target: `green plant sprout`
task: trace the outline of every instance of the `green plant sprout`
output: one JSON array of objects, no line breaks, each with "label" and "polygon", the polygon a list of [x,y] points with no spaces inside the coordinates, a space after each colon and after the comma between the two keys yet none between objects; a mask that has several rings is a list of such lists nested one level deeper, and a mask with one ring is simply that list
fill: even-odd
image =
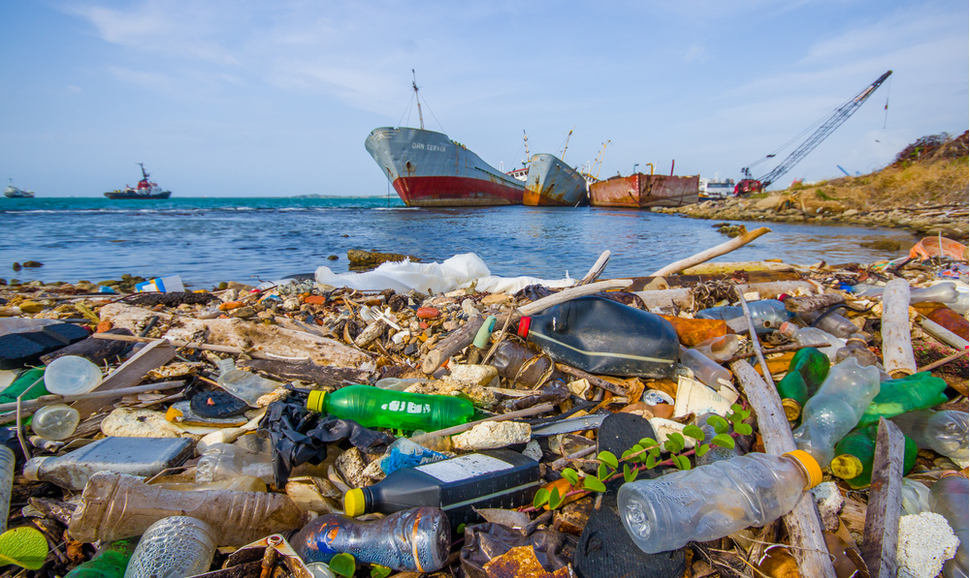
[{"label": "green plant sprout", "polygon": [[[731,406],[732,413],[725,418],[715,414],[707,418],[706,423],[714,428],[715,436],[707,443],[703,443],[706,434],[696,425],[687,425],[682,433],[670,433],[662,444],[651,438],[644,438],[617,458],[614,454],[608,451],[601,451],[594,459],[585,462],[597,464],[597,474],[583,476],[581,485],[579,472],[572,468],[565,468],[562,472],[562,477],[568,480],[574,489],[561,496],[558,487],[551,490],[542,487],[535,494],[531,510],[537,510],[547,506],[552,510],[561,506],[568,497],[593,492],[606,492],[606,483],[622,477],[626,483],[634,481],[640,471],[660,466],[674,466],[681,470],[691,470],[690,455],[704,456],[714,446],[730,449],[735,447],[734,437],[751,434],[753,430],[750,424],[743,423],[750,415],[751,411],[743,409],[738,403]],[[696,440],[695,449],[686,451],[686,436]],[[662,450],[671,453],[670,459],[661,461]]]}]

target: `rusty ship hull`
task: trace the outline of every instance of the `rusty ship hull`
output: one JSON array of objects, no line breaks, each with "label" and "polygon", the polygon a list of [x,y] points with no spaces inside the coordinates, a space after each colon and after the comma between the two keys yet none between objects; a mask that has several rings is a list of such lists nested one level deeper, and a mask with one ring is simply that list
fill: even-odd
[{"label": "rusty ship hull", "polygon": [[445,134],[421,129],[402,127],[381,127],[373,130],[365,141],[365,147],[380,167],[404,203],[410,207],[431,207],[496,206],[522,204],[525,189],[523,183],[493,168],[465,146],[453,141]]},{"label": "rusty ship hull", "polygon": [[637,173],[629,176],[619,176],[591,184],[589,188],[590,204],[595,207],[645,208],[656,207],[674,207],[696,203],[699,196],[699,175],[683,177]]},{"label": "rusty ship hull", "polygon": [[586,180],[575,170],[554,155],[542,153],[533,156],[529,165],[523,202],[527,206],[585,206],[589,204]]}]

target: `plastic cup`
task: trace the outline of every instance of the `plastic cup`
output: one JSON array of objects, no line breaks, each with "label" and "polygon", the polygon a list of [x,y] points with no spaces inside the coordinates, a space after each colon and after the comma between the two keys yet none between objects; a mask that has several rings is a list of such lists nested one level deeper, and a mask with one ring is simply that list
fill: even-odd
[{"label": "plastic cup", "polygon": [[50,393],[62,395],[76,395],[90,392],[95,389],[102,379],[102,375],[99,367],[84,357],[65,355],[54,360],[47,367],[44,374],[45,386]]}]

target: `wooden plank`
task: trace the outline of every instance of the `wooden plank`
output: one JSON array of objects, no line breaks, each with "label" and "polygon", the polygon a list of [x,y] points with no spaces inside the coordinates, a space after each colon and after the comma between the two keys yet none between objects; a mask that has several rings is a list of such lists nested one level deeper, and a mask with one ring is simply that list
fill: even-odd
[{"label": "wooden plank", "polygon": [[[767,454],[779,455],[797,449],[777,390],[767,384],[747,361],[735,361],[729,365],[756,415]],[[793,510],[782,518],[788,530],[793,552],[802,576],[836,578],[835,571],[822,532],[820,517],[811,492],[804,492]]]},{"label": "wooden plank", "polygon": [[903,475],[904,449],[904,436],[896,425],[880,417],[877,433],[875,453],[865,526],[862,554],[872,578],[895,578],[897,574],[897,565],[896,561],[899,520],[901,508],[901,492]]},{"label": "wooden plank", "polygon": [[913,374],[917,369],[911,341],[911,325],[909,315],[910,287],[906,279],[894,279],[887,284],[883,293],[882,304],[883,308],[881,332],[882,338],[883,361],[886,371],[894,378],[898,378]]},{"label": "wooden plank", "polygon": [[[106,391],[137,386],[149,372],[171,361],[176,356],[176,350],[168,341],[160,340],[147,345],[121,365],[98,385],[94,391]],[[77,401],[72,405],[80,414],[82,420],[103,408],[116,402],[121,396],[111,398],[91,399]]]}]

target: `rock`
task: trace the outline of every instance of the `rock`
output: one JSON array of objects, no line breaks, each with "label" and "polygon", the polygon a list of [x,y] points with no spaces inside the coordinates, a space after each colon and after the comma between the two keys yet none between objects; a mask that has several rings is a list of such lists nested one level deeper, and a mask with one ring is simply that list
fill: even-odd
[{"label": "rock", "polygon": [[255,316],[256,312],[254,308],[250,306],[243,306],[233,310],[232,316],[238,318],[245,319]]},{"label": "rock", "polygon": [[521,443],[527,443],[531,437],[531,426],[525,423],[508,421],[500,422],[483,422],[477,425],[470,430],[452,438],[453,448],[457,450],[475,450],[494,449]]},{"label": "rock", "polygon": [[496,368],[490,365],[453,365],[449,367],[450,371],[450,378],[470,385],[487,386],[498,377],[498,372]]},{"label": "rock", "polygon": [[40,303],[32,301],[24,301],[19,304],[20,310],[25,313],[34,314],[39,313],[45,309],[44,305]]},{"label": "rock", "polygon": [[844,218],[855,216],[860,214],[862,212],[856,209],[849,209],[841,213],[841,217]]},{"label": "rock", "polygon": [[411,256],[402,254],[384,253],[350,249],[347,253],[348,259],[353,267],[372,267],[387,262],[398,262],[408,260],[415,262],[419,262],[420,260]]},{"label": "rock", "polygon": [[441,395],[459,396],[468,399],[477,407],[489,409],[495,406],[497,402],[494,394],[489,390],[481,386],[468,384],[449,378],[438,380],[413,385],[406,389],[407,392]]},{"label": "rock", "polygon": [[369,478],[363,473],[367,465],[362,454],[357,448],[353,447],[342,453],[335,461],[334,465],[347,484],[354,488],[359,488],[369,484]]},{"label": "rock", "polygon": [[194,437],[178,426],[166,420],[164,414],[152,410],[140,409],[119,408],[112,411],[101,423],[101,430],[106,436],[129,437],[162,438]]},{"label": "rock", "polygon": [[896,252],[901,250],[901,244],[897,241],[889,239],[883,239],[874,241],[862,243],[861,246],[878,250],[890,252]]}]

